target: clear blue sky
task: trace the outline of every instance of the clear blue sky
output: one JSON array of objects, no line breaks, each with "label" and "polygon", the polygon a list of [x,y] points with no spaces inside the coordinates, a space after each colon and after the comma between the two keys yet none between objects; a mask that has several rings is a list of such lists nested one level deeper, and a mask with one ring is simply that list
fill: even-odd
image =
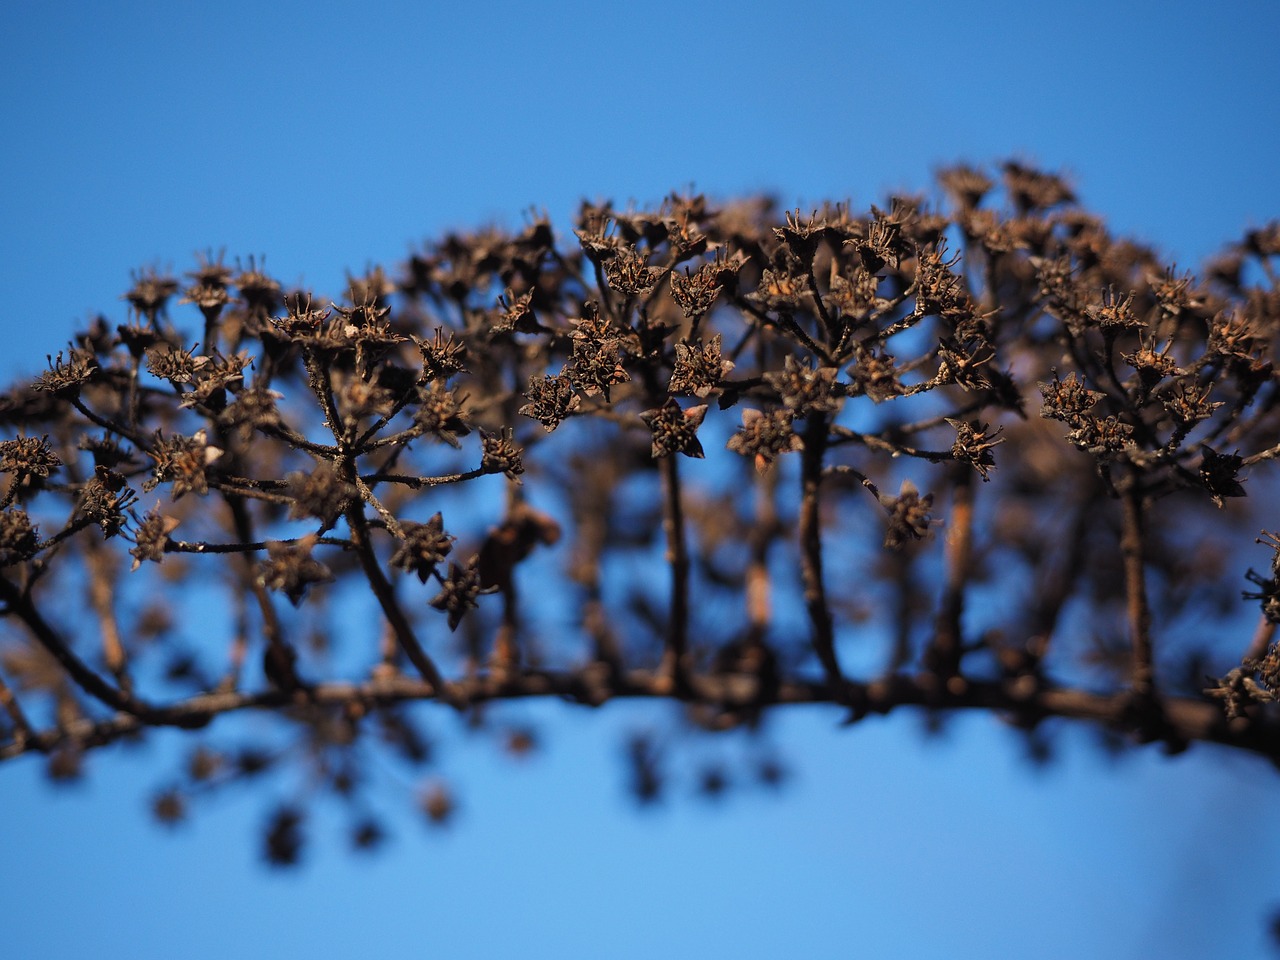
[{"label": "clear blue sky", "polygon": [[[278,277],[336,294],[347,270],[400,262],[416,243],[448,227],[520,222],[522,210],[545,207],[562,230],[580,196],[651,201],[688,184],[717,196],[768,188],[790,205],[847,197],[864,206],[890,189],[921,189],[939,164],[1018,156],[1069,172],[1084,200],[1120,231],[1148,237],[1183,267],[1280,212],[1280,8],[1273,3],[836,3],[632,4],[38,3],[15,0],[0,9],[0,331],[0,375],[36,370],[94,310],[121,319],[130,269],[151,263],[186,270],[198,249],[262,255]],[[301,871],[281,876],[259,866],[254,836],[265,796],[225,797],[173,834],[151,826],[144,804],[174,741],[97,756],[87,783],[63,792],[46,787],[36,761],[0,766],[0,875],[7,891],[0,941],[11,958],[274,958],[345,952],[455,956],[754,957],[833,953],[907,957],[1263,957],[1263,913],[1280,903],[1280,777],[1261,765],[1199,749],[1173,761],[1145,751],[1116,765],[1071,734],[1060,763],[1040,772],[1022,762],[1019,742],[992,719],[968,718],[932,742],[908,714],[844,730],[830,711],[794,711],[770,733],[796,777],[780,795],[752,789],[715,807],[689,794],[639,814],[624,797],[617,742],[635,724],[671,725],[663,712],[624,706],[589,715],[550,705],[519,713],[539,724],[545,751],[517,766],[437,717],[445,763],[466,803],[452,831],[433,834],[406,817],[394,822],[396,842],[380,856],[358,861],[319,823],[312,857]]]}]

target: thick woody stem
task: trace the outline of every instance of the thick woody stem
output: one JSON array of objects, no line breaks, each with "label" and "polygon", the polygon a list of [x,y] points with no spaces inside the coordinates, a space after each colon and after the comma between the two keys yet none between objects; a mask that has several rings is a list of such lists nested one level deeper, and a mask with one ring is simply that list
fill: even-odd
[{"label": "thick woody stem", "polygon": [[[845,680],[838,688],[824,682],[785,681],[763,694],[753,687],[741,701],[733,676],[690,676],[692,691],[702,702],[741,707],[812,703],[845,704],[852,696],[869,714],[886,714],[905,707],[996,712],[1036,718],[1053,716],[1096,723],[1108,729],[1144,732],[1128,694],[1110,695],[1045,685],[1028,694],[1014,682],[973,680],[962,690],[939,689],[930,678],[897,676],[868,684]],[[54,728],[33,733],[25,742],[0,743],[0,762],[34,750],[47,751],[66,744],[86,749],[118,740],[155,723],[193,728],[206,725],[218,716],[246,710],[277,710],[293,701],[285,690],[250,692],[231,691],[205,694],[153,710],[147,718],[120,713],[106,720],[79,718]],[[530,669],[497,685],[486,677],[463,678],[453,685],[458,702],[474,705],[490,701],[550,697],[591,704],[610,698],[669,698],[670,681],[659,672],[632,670],[592,692],[590,677],[580,672]],[[1199,699],[1171,697],[1163,701],[1162,739],[1179,748],[1196,741],[1222,744],[1280,761],[1280,724],[1264,716],[1245,723],[1226,720],[1220,705]],[[436,698],[437,690],[431,683],[400,676],[391,676],[358,684],[341,682],[317,684],[311,688],[311,702],[321,705],[358,705],[367,709]]]}]

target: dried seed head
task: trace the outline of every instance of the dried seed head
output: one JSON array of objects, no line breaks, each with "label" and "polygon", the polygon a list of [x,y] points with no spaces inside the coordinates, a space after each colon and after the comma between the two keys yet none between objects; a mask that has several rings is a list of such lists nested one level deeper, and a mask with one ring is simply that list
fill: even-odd
[{"label": "dried seed head", "polygon": [[797,452],[803,449],[803,441],[794,431],[792,424],[792,412],[784,408],[767,412],[745,407],[742,411],[742,428],[729,439],[726,445],[729,450],[753,458],[758,472],[764,473],[777,457],[787,452]]},{"label": "dried seed head", "polygon": [[780,400],[796,418],[803,418],[820,413],[835,413],[840,407],[844,399],[835,393],[835,383],[838,370],[833,367],[811,368],[797,360],[792,354],[785,357],[783,370],[764,374],[764,379],[777,393]]},{"label": "dried seed head", "polygon": [[27,513],[19,508],[11,508],[0,512],[0,568],[27,560],[34,555],[39,541],[37,528],[31,521]]},{"label": "dried seed head", "polygon": [[1235,498],[1248,496],[1237,474],[1243,465],[1243,458],[1236,454],[1221,454],[1206,446],[1202,448],[1202,458],[1198,473],[1201,481],[1216,505],[1220,508],[1224,506],[1224,498]]},{"label": "dried seed head", "polygon": [[1208,400],[1213,388],[1212,384],[1205,385],[1202,389],[1197,387],[1194,380],[1183,379],[1177,382],[1163,398],[1164,407],[1180,424],[1191,426],[1211,417],[1214,411],[1224,405],[1220,402],[1212,402]]},{"label": "dried seed head", "polygon": [[514,443],[512,428],[502,428],[498,433],[492,434],[480,430],[483,451],[481,468],[484,473],[502,473],[515,482],[524,471],[520,447]]},{"label": "dried seed head", "polygon": [[906,390],[900,380],[894,357],[885,351],[876,352],[873,348],[859,345],[856,361],[848,370],[853,383],[853,389],[879,403],[903,394]]},{"label": "dried seed head", "polygon": [[208,493],[207,468],[222,455],[223,450],[208,444],[206,431],[202,429],[190,437],[175,435],[166,439],[157,432],[153,449],[146,452],[155,462],[153,477],[143,483],[143,490],[149,492],[161,483],[171,482],[173,486],[172,496],[175,501],[191,491],[202,497]]},{"label": "dried seed head", "polygon": [[551,432],[565,419],[578,410],[581,405],[581,398],[574,394],[572,384],[567,376],[534,376],[529,379],[528,387],[524,395],[530,401],[516,411],[521,415],[535,419],[542,423],[547,432]]},{"label": "dried seed head", "polygon": [[631,381],[631,375],[624,369],[619,352],[619,341],[613,339],[595,340],[574,335],[572,356],[563,373],[575,387],[581,390],[588,396],[603,395],[607,403],[610,399],[611,386]]},{"label": "dried seed head", "polygon": [[40,437],[19,437],[13,440],[0,441],[0,473],[13,473],[13,485],[17,490],[39,489],[43,481],[61,466],[62,462],[49,445],[47,435]]},{"label": "dried seed head", "polygon": [[70,399],[78,396],[81,387],[91,381],[99,369],[98,361],[94,356],[86,351],[71,347],[65,362],[61,350],[55,357],[47,356],[50,369],[38,377],[33,385],[35,390],[53,393],[57,397]]},{"label": "dried seed head", "polygon": [[171,533],[179,526],[180,521],[176,518],[160,514],[158,503],[155,509],[148,512],[138,524],[133,534],[135,545],[129,552],[134,558],[131,569],[135,571],[140,567],[143,561],[161,562]]},{"label": "dried seed head", "polygon": [[656,459],[678,453],[694,458],[704,458],[704,452],[696,433],[703,420],[708,409],[707,405],[701,405],[682,410],[674,399],[669,398],[661,407],[644,411],[639,415],[652,432],[651,456]]},{"label": "dried seed head", "polygon": [[605,262],[604,268],[610,287],[626,295],[633,296],[641,296],[647,294],[654,289],[664,272],[661,268],[648,266],[646,256],[634,248],[622,247],[616,255]]},{"label": "dried seed head", "polygon": [[469,435],[471,429],[462,406],[462,401],[453,390],[445,386],[443,380],[434,380],[428,385],[419,387],[419,405],[413,412],[413,420],[426,433],[455,448],[461,447],[457,437]]},{"label": "dried seed head", "polygon": [[1114,455],[1124,450],[1133,433],[1133,426],[1112,416],[1101,418],[1083,415],[1066,438],[1070,443],[1104,461],[1112,459]]},{"label": "dried seed head", "polygon": [[478,607],[477,599],[481,591],[477,557],[473,556],[464,567],[450,561],[448,576],[442,584],[441,591],[428,602],[436,609],[446,613],[450,630],[455,630],[468,610]]},{"label": "dried seed head", "polygon": [[173,278],[162,275],[152,269],[134,273],[134,285],[121,297],[129,302],[138,313],[146,317],[154,324],[159,314],[163,311],[168,300],[178,289],[178,282]]},{"label": "dried seed head", "polygon": [[456,539],[444,531],[441,513],[437,512],[425,523],[403,521],[400,526],[404,537],[390,561],[393,566],[414,574],[424,583],[434,574],[436,566],[448,556]]},{"label": "dried seed head", "polygon": [[175,349],[168,345],[156,347],[148,351],[146,364],[148,372],[159,379],[164,379],[175,385],[188,383],[195,377],[197,370],[210,362],[210,358],[206,356],[196,356],[197,344],[185,350]]},{"label": "dried seed head", "polygon": [[1112,337],[1129,330],[1143,329],[1147,325],[1135,313],[1133,309],[1134,295],[1130,293],[1120,300],[1112,289],[1104,291],[1101,303],[1089,306],[1085,310],[1086,317],[1102,331],[1104,335]]},{"label": "dried seed head", "polygon": [[94,475],[85,485],[81,493],[79,508],[86,517],[100,526],[105,538],[111,538],[120,532],[126,523],[125,511],[137,501],[136,493],[128,487],[123,476],[103,466],[96,466]]},{"label": "dried seed head", "polygon": [[682,342],[675,344],[676,361],[668,389],[673,394],[690,394],[704,399],[719,386],[721,379],[733,369],[734,363],[722,359],[722,336],[717,334],[707,343],[699,341],[694,344]]},{"label": "dried seed head", "polygon": [[1055,369],[1053,381],[1038,383],[1043,399],[1041,417],[1058,420],[1074,427],[1082,424],[1087,413],[1103,395],[1101,392],[1086,389],[1073,370],[1065,380],[1061,380]]},{"label": "dried seed head", "polygon": [[289,508],[289,519],[305,519],[309,517],[320,519],[326,528],[333,526],[347,507],[357,496],[357,491],[351,484],[344,480],[335,466],[328,462],[321,462],[311,473],[293,472],[285,476],[291,501]]},{"label": "dried seed head", "polygon": [[295,607],[300,605],[309,587],[315,584],[330,582],[334,579],[331,571],[326,565],[312,557],[312,549],[316,541],[314,537],[307,537],[295,544],[275,543],[268,545],[268,559],[260,565],[260,575],[263,585],[269,589],[283,592]]},{"label": "dried seed head", "polygon": [[703,316],[710,310],[721,288],[720,274],[716,264],[706,264],[693,274],[675,272],[671,273],[671,290],[672,298],[681,309],[686,318],[691,319]]},{"label": "dried seed head", "polygon": [[910,540],[920,540],[927,534],[932,524],[930,514],[933,498],[932,494],[920,495],[916,487],[908,479],[902,482],[899,495],[895,497],[880,495],[880,501],[888,516],[888,523],[884,543],[886,548],[899,549]]},{"label": "dried seed head", "polygon": [[994,465],[994,458],[991,452],[993,447],[1005,441],[1003,437],[997,438],[1002,428],[998,428],[995,434],[988,434],[989,425],[976,420],[967,422],[946,418],[946,422],[955,429],[957,435],[951,449],[952,455],[956,460],[969,463],[978,471],[984,481],[989,480],[989,471]]}]

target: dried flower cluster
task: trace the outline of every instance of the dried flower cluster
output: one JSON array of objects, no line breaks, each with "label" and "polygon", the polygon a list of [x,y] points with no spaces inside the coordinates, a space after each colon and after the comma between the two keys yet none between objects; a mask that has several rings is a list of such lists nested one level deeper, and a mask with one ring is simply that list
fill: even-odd
[{"label": "dried flower cluster", "polygon": [[[947,200],[899,196],[860,215],[841,203],[779,215],[766,199],[722,204],[679,194],[646,211],[585,204],[563,241],[544,218],[515,233],[449,234],[394,275],[372,269],[331,303],[306,290],[286,290],[260,266],[204,258],[183,282],[150,270],[136,275],[121,324],[98,319],[49,360],[45,373],[0,395],[0,758],[46,753],[53,776],[74,776],[86,751],[156,725],[200,729],[224,713],[275,710],[282,742],[232,747],[203,732],[189,768],[156,798],[156,815],[173,822],[200,793],[294,762],[354,805],[354,844],[372,847],[384,833],[362,803],[368,750],[392,748],[410,765],[432,761],[416,701],[437,701],[476,717],[489,701],[550,695],[596,705],[616,697],[674,697],[700,729],[752,728],[777,704],[829,701],[853,718],[906,706],[989,709],[1012,718],[1043,751],[1042,717],[1069,717],[1176,750],[1206,740],[1280,759],[1276,625],[1280,620],[1280,539],[1267,576],[1237,567],[1269,521],[1252,513],[1276,491],[1266,468],[1280,453],[1278,226],[1253,232],[1194,277],[1106,230],[1058,176],[1007,163],[1000,173],[955,167],[939,177]],[[273,861],[297,859],[305,810],[278,810],[266,842]],[[662,789],[661,751],[641,738],[627,749],[638,797]],[[433,823],[449,818],[453,794],[437,780],[421,802]],[[725,770],[704,770],[698,782],[711,794],[731,783]],[[852,652],[881,666],[856,678],[845,669]],[[1259,625],[1241,635],[1236,613],[1251,605]],[[503,740],[516,753],[537,742],[518,732]],[[1211,633],[1197,613],[1208,605],[1221,613]],[[781,768],[766,757],[759,777],[774,783]]]}]

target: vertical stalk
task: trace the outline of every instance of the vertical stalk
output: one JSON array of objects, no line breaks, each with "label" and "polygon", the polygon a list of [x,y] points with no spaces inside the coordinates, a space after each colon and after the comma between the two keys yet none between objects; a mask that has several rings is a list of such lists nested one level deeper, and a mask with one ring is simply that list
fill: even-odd
[{"label": "vertical stalk", "polygon": [[666,538],[666,558],[671,574],[671,592],[667,644],[667,668],[670,676],[678,685],[684,676],[687,644],[689,560],[685,539],[684,520],[677,455],[674,451],[659,460],[664,493],[664,512],[663,527]]},{"label": "vertical stalk", "polygon": [[1261,659],[1266,656],[1268,650],[1275,636],[1277,624],[1269,620],[1264,613],[1260,619],[1244,659]]},{"label": "vertical stalk", "polygon": [[1132,691],[1139,697],[1149,697],[1153,691],[1153,662],[1150,629],[1151,616],[1145,581],[1144,564],[1144,552],[1145,542],[1143,493],[1139,477],[1131,474],[1121,493],[1123,512],[1123,530],[1120,544],[1123,557],[1127,606],[1127,617],[1132,653]]},{"label": "vertical stalk", "polygon": [[820,490],[827,439],[828,419],[826,413],[811,413],[807,419],[803,440],[801,473],[802,493],[800,516],[800,551],[805,601],[812,627],[811,642],[830,684],[837,689],[844,688],[844,679],[839,666],[834,645],[834,625],[824,585],[820,509]]},{"label": "vertical stalk", "polygon": [[20,747],[24,747],[26,743],[33,735],[34,731],[29,721],[12,691],[0,676],[0,704],[9,718],[11,724],[14,743]]},{"label": "vertical stalk", "polygon": [[103,659],[108,669],[116,679],[121,689],[127,692],[132,685],[127,672],[126,657],[114,608],[115,587],[111,569],[112,558],[104,551],[100,543],[92,538],[84,538],[85,558],[88,569],[90,602],[99,622],[103,649]]},{"label": "vertical stalk", "polygon": [[952,510],[945,546],[945,578],[934,638],[926,660],[927,667],[945,681],[959,674],[963,642],[961,623],[964,606],[964,593],[972,562],[973,532],[973,472],[964,464],[956,464],[954,480]]}]

